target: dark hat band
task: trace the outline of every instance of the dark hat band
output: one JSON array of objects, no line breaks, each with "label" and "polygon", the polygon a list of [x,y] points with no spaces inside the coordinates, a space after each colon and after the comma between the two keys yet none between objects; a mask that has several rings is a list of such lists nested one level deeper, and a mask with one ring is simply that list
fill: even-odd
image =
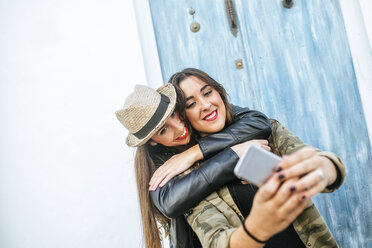
[{"label": "dark hat band", "polygon": [[132,135],[136,136],[138,139],[142,139],[145,137],[153,130],[154,130],[163,117],[167,109],[170,102],[169,98],[165,95],[161,93],[160,92],[161,98],[161,100],[155,112],[148,122],[137,132]]}]

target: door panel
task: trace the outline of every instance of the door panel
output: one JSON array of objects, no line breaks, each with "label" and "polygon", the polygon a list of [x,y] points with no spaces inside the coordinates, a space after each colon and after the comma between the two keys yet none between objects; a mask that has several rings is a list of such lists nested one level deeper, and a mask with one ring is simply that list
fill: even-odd
[{"label": "door panel", "polygon": [[[244,55],[241,37],[236,38],[230,33],[228,23],[226,18],[220,18],[221,14],[224,14],[224,4],[211,4],[211,1],[166,1],[149,1],[150,5],[158,47],[161,66],[163,77],[166,80],[175,72],[187,67],[195,67],[209,72],[217,79],[228,78],[230,82],[225,82],[225,85],[233,96],[236,83],[240,82],[242,89],[244,82],[248,81],[246,71],[235,69],[235,61],[241,59]],[[200,23],[200,30],[197,32],[191,32],[190,27],[193,22]],[[191,8],[196,12],[192,15],[188,14]]]},{"label": "door panel", "polygon": [[[150,5],[162,71],[163,78],[167,79],[175,72],[187,67],[195,67],[204,70],[225,86],[232,103],[260,110],[270,117],[276,118],[308,144],[338,154],[347,166],[348,175],[342,188],[334,193],[316,196],[314,200],[341,247],[368,247],[372,242],[371,180],[371,149],[346,34],[339,4],[337,0],[323,1],[319,0],[297,1],[291,9],[282,8],[281,0],[234,0],[239,25],[237,38],[231,34],[224,8],[224,1],[208,0],[150,0]],[[190,25],[194,22],[200,23],[200,29],[197,33],[190,30]],[[243,60],[243,69],[236,69],[236,60]],[[188,13],[191,8],[196,12],[192,15]]]},{"label": "door panel", "polygon": [[[249,74],[255,73],[254,80],[247,82],[248,87],[261,88],[256,94],[256,99],[264,99],[263,110],[270,116],[275,116],[292,131],[306,142],[322,149],[332,151],[342,157],[348,169],[348,176],[343,188],[332,195],[315,197],[315,201],[337,239],[343,247],[362,247],[372,240],[369,226],[371,225],[371,209],[368,204],[371,200],[371,189],[368,182],[371,175],[371,156],[367,151],[371,151],[356,80],[340,8],[338,1],[296,1],[292,9],[281,8],[281,1],[243,1],[236,1],[246,56],[255,62],[253,67],[247,68]],[[363,186],[366,190],[365,194],[357,194]],[[349,216],[345,218],[339,216]]]}]

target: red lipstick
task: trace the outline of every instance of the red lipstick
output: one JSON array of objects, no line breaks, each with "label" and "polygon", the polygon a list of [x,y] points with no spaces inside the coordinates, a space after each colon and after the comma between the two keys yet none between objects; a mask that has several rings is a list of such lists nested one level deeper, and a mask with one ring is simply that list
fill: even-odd
[{"label": "red lipstick", "polygon": [[204,117],[203,120],[208,121],[213,121],[218,117],[218,113],[216,109],[215,111],[213,111],[209,114]]},{"label": "red lipstick", "polygon": [[189,132],[186,126],[185,125],[185,129],[184,132],[181,136],[176,139],[177,140],[181,140],[185,139],[188,135]]}]

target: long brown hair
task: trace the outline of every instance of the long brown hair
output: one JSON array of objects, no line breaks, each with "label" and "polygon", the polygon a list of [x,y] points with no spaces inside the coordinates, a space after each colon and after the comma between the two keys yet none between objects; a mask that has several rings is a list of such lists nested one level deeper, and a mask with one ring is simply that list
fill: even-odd
[{"label": "long brown hair", "polygon": [[179,85],[184,80],[191,76],[193,76],[201,80],[216,90],[220,94],[221,98],[225,105],[226,111],[226,121],[225,126],[233,123],[234,119],[232,109],[230,103],[229,103],[227,94],[224,88],[221,84],[216,81],[206,73],[198,69],[194,68],[187,68],[183,70],[172,75],[168,82],[172,84],[176,88],[177,98],[176,110],[179,114],[182,119],[187,120],[186,115],[186,108],[185,104],[186,104],[184,92],[182,90]]},{"label": "long brown hair", "polygon": [[154,205],[150,198],[148,187],[149,182],[152,175],[156,169],[155,165],[152,160],[149,154],[148,145],[150,144],[145,144],[138,147],[136,151],[135,159],[134,163],[135,167],[136,180],[139,199],[143,233],[143,239],[145,243],[146,248],[162,248],[161,241],[160,230],[157,222],[165,229],[168,223],[168,219],[163,215],[160,212]]},{"label": "long brown hair", "polygon": [[[165,228],[168,224],[168,220],[154,205],[150,197],[148,189],[148,184],[152,175],[156,169],[155,165],[152,160],[149,153],[148,143],[137,148],[135,158],[135,170],[140,207],[144,242],[146,248],[161,248],[161,238],[158,223]],[[227,94],[222,85],[217,82],[207,74],[200,70],[192,68],[188,68],[174,74],[170,79],[169,82],[173,84],[177,93],[177,100],[175,108],[175,111],[179,113],[180,117],[189,128],[190,132],[192,130],[191,126],[186,117],[185,110],[185,98],[183,92],[179,86],[179,83],[190,76],[195,76],[216,90],[220,95],[226,107],[226,124],[229,125],[234,121],[231,106],[227,99]],[[196,137],[192,135],[190,142],[185,148],[185,149],[196,142]]]}]

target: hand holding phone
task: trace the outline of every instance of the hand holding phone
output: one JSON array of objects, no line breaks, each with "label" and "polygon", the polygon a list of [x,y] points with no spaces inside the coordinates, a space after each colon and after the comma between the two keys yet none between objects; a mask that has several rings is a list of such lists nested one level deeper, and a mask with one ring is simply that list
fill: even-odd
[{"label": "hand holding phone", "polygon": [[250,145],[244,153],[238,162],[234,170],[235,175],[260,187],[274,172],[274,168],[276,164],[283,160],[280,157],[262,148],[258,147],[254,145]]}]

